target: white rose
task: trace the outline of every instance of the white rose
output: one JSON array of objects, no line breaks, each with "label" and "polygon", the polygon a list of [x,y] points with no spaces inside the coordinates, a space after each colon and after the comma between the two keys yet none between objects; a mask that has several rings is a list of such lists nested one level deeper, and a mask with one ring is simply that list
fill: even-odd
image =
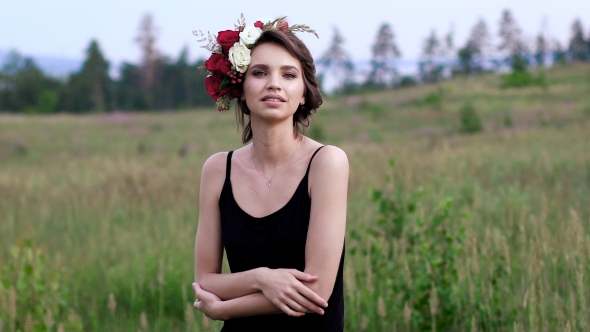
[{"label": "white rose", "polygon": [[243,30],[239,35],[242,44],[249,46],[255,43],[256,41],[259,37],[262,32],[263,31],[259,28],[252,26],[248,26],[243,29]]},{"label": "white rose", "polygon": [[251,61],[251,57],[250,55],[251,51],[244,45],[238,44],[240,43],[235,43],[233,47],[229,49],[229,59],[232,64],[238,72],[245,73]]}]

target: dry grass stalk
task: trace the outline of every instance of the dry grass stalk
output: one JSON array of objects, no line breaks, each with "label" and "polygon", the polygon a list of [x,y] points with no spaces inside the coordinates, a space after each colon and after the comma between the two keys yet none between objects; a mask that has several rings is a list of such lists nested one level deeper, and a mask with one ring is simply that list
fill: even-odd
[{"label": "dry grass stalk", "polygon": [[205,331],[208,331],[210,328],[210,322],[208,317],[206,317],[203,313],[202,318],[202,326]]},{"label": "dry grass stalk", "polygon": [[367,241],[367,254],[365,258],[366,281],[367,289],[371,291],[370,292],[372,295],[374,292],[374,286],[373,273],[371,263],[371,248],[372,246],[370,241]]},{"label": "dry grass stalk", "polygon": [[14,286],[11,285],[10,289],[9,287],[8,311],[11,322],[12,329],[13,331],[15,330],[17,315],[16,291],[14,287]]},{"label": "dry grass stalk", "polygon": [[162,261],[160,258],[159,263],[158,273],[157,277],[158,283],[160,286],[163,286],[165,281],[164,278],[165,272],[163,259]]},{"label": "dry grass stalk", "polygon": [[528,312],[529,312],[529,330],[532,331],[538,331],[538,325],[537,308],[539,304],[538,305],[537,298],[537,292],[535,283],[534,281],[531,285],[530,294],[530,304]]},{"label": "dry grass stalk", "polygon": [[60,332],[65,332],[65,329],[63,323],[59,323],[57,331]]},{"label": "dry grass stalk", "polygon": [[26,332],[31,332],[33,329],[33,319],[30,312],[28,313],[27,313],[25,321],[24,330]]},{"label": "dry grass stalk", "polygon": [[55,324],[53,315],[51,309],[47,309],[46,313],[44,317],[44,324],[47,330],[50,331],[54,325]]},{"label": "dry grass stalk", "polygon": [[143,330],[146,331],[148,330],[149,326],[147,315],[145,312],[146,311],[142,311],[140,315],[140,325]]},{"label": "dry grass stalk", "polygon": [[434,284],[432,284],[431,287],[430,294],[429,298],[430,312],[433,317],[437,315],[439,304],[439,299],[438,294],[436,288]]},{"label": "dry grass stalk", "polygon": [[363,331],[367,330],[368,324],[368,318],[366,314],[363,314],[361,319],[360,326],[360,330]]},{"label": "dry grass stalk", "polygon": [[109,296],[108,304],[108,308],[112,316],[116,316],[115,315],[117,304],[113,293],[110,293]]},{"label": "dry grass stalk", "polygon": [[195,317],[194,314],[195,309],[190,303],[186,303],[185,306],[184,317],[189,329],[194,326]]},{"label": "dry grass stalk", "polygon": [[585,332],[587,328],[587,321],[586,321],[588,313],[587,309],[586,298],[587,295],[585,291],[584,278],[584,265],[580,264],[577,272],[576,270],[577,288],[577,293],[579,297],[580,315],[580,324],[579,328]]},{"label": "dry grass stalk", "polygon": [[387,315],[385,303],[383,297],[379,296],[378,298],[377,311],[378,315],[382,318],[386,318]]},{"label": "dry grass stalk", "polygon": [[576,325],[577,319],[577,313],[578,315],[577,309],[575,293],[575,290],[573,286],[572,286],[570,290],[569,297],[569,311],[568,315],[570,319],[569,318],[568,323],[571,322],[572,324],[571,328],[575,330],[577,330],[577,323]]},{"label": "dry grass stalk", "polygon": [[412,310],[408,302],[405,302],[404,305],[403,313],[404,321],[408,326],[410,322],[412,314]]}]

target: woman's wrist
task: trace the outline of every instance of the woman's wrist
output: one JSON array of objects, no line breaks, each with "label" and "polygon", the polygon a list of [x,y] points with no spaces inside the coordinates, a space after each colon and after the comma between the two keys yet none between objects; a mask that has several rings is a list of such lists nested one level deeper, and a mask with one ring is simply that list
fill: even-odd
[{"label": "woman's wrist", "polygon": [[264,278],[269,269],[270,268],[265,267],[255,268],[254,281],[254,288],[258,290],[258,291],[262,291],[262,287],[264,283]]},{"label": "woman's wrist", "polygon": [[219,301],[221,302],[216,302],[213,306],[212,311],[213,316],[214,314],[214,319],[218,320],[225,321],[231,318],[229,305],[230,304],[225,301]]}]

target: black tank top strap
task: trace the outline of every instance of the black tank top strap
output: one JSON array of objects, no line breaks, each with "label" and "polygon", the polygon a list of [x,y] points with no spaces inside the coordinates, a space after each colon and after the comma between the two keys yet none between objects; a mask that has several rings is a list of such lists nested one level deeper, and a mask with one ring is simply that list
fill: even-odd
[{"label": "black tank top strap", "polygon": [[309,162],[305,176],[306,178],[308,175],[310,170],[311,164],[315,156],[319,151],[319,150],[323,148],[325,146],[322,146],[317,149],[316,150],[313,154]]},{"label": "black tank top strap", "polygon": [[230,179],[231,169],[231,160],[233,152],[234,151],[229,151],[227,156],[226,171],[226,180],[228,180]]}]

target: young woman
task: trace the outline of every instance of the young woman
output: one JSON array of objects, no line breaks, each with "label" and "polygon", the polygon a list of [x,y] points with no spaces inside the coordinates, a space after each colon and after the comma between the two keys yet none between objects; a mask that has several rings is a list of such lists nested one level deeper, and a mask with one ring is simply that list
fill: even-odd
[{"label": "young woman", "polygon": [[[335,146],[325,146],[303,135],[300,128],[308,123],[309,117],[323,102],[315,75],[315,66],[309,50],[288,28],[286,23],[280,21],[270,25],[257,23],[261,31],[251,46],[250,60],[243,72],[236,71],[229,76],[240,90],[229,94],[239,95],[236,112],[243,128],[243,143],[252,143],[233,151],[214,154],[204,164],[201,178],[199,219],[195,249],[195,290],[197,299],[194,306],[210,318],[225,321],[222,331],[342,331],[344,327],[343,269],[347,190],[349,168],[346,154]],[[228,275],[221,273],[224,248],[231,271]],[[229,53],[233,71],[241,65],[231,57],[236,51]]]}]

